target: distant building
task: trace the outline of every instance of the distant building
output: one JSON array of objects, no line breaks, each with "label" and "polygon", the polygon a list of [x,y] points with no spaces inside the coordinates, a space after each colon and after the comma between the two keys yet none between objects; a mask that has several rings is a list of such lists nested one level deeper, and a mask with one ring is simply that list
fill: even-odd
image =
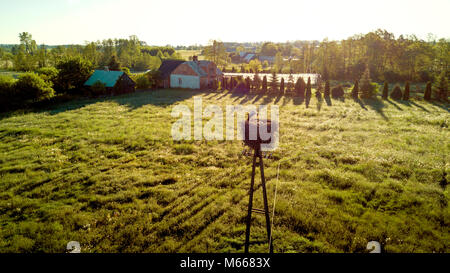
[{"label": "distant building", "polygon": [[172,60],[164,60],[159,69],[161,82],[157,85],[161,88],[170,88],[170,76],[173,71],[180,65],[184,63],[186,61]]},{"label": "distant building", "polygon": [[242,61],[243,62],[248,63],[252,60],[256,59],[256,54],[254,53],[242,52],[240,53]]},{"label": "distant building", "polygon": [[170,63],[162,64],[159,70],[163,79],[163,87],[194,89],[205,89],[214,87],[218,82],[220,76],[221,78],[222,73],[213,62],[203,60],[199,61],[196,55],[194,56],[193,61],[189,61],[178,63]]},{"label": "distant building", "polygon": [[262,64],[265,60],[266,61],[270,64],[273,64],[275,61],[275,57],[273,56],[259,56],[258,58]]},{"label": "distant building", "polygon": [[125,73],[121,71],[97,70],[95,70],[88,80],[85,82],[84,86],[90,87],[97,82],[103,83],[108,91],[115,94],[124,93],[135,92],[136,83]]},{"label": "distant building", "polygon": [[297,57],[293,56],[289,56],[288,58],[283,58],[283,61],[288,62],[293,61],[297,61],[301,60]]}]

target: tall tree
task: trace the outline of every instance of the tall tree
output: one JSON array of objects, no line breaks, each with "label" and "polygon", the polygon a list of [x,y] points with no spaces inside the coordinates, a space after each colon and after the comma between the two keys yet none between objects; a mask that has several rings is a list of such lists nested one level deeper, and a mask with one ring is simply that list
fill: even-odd
[{"label": "tall tree", "polygon": [[284,65],[283,57],[281,52],[278,52],[275,57],[275,66],[277,69],[281,71],[283,69]]},{"label": "tall tree", "polygon": [[267,77],[268,76],[264,75],[262,85],[262,90],[265,94],[267,91]]},{"label": "tall tree", "polygon": [[325,82],[324,97],[330,97],[330,84],[329,80],[326,80]]},{"label": "tall tree", "polygon": [[272,92],[276,92],[278,88],[278,77],[276,71],[277,70],[273,70],[271,76],[271,82],[270,80],[271,90]]},{"label": "tall tree", "polygon": [[385,81],[384,84],[383,88],[382,99],[386,99],[384,100],[388,99],[389,92],[388,83],[389,82]]},{"label": "tall tree", "polygon": [[359,83],[357,79],[354,84],[354,86],[352,90],[351,95],[354,99],[358,99],[359,97]]},{"label": "tall tree", "polygon": [[294,78],[291,72],[288,77],[288,83],[287,87],[289,92],[293,92],[294,90]]},{"label": "tall tree", "polygon": [[443,101],[447,101],[448,99],[448,83],[447,78],[446,71],[442,71],[438,79],[438,89],[437,98]]},{"label": "tall tree", "polygon": [[27,32],[23,32],[19,34],[20,42],[22,44],[25,46],[25,50],[27,54],[29,54],[33,55],[37,50],[37,46],[36,41],[33,40],[31,34]]},{"label": "tall tree", "polygon": [[312,94],[311,91],[312,93],[311,88],[311,79],[309,76],[308,79],[306,86],[306,91],[305,96],[308,101],[310,99]]},{"label": "tall tree", "polygon": [[283,76],[281,79],[280,86],[280,93],[283,94],[285,90],[285,84]]},{"label": "tall tree", "polygon": [[259,89],[261,85],[261,81],[260,77],[258,73],[258,71],[256,71],[253,78],[253,87],[255,90],[259,90]]},{"label": "tall tree", "polygon": [[428,81],[426,86],[424,95],[424,99],[429,101],[430,99],[431,101],[432,89],[432,85],[431,81]]},{"label": "tall tree", "polygon": [[108,65],[109,70],[116,71],[121,71],[121,67],[122,67],[120,62],[116,54],[113,54],[111,58],[111,60]]},{"label": "tall tree", "polygon": [[403,100],[407,101],[408,99],[409,101],[410,93],[410,84],[408,80],[405,85],[405,89],[403,95]]},{"label": "tall tree", "polygon": [[212,42],[211,40],[209,45],[205,47],[204,51],[204,55],[205,55],[207,59],[213,62],[217,65],[225,65],[227,62],[227,56],[226,49],[223,43],[223,42],[218,41],[214,40]]},{"label": "tall tree", "polygon": [[371,98],[373,95],[373,88],[371,82],[369,67],[367,64],[364,72],[360,81],[361,83],[361,88],[360,86],[361,93],[361,97],[364,98]]}]

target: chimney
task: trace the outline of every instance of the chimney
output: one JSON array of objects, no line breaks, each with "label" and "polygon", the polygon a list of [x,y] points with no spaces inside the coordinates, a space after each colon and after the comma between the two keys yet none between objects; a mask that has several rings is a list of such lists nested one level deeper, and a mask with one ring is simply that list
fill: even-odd
[{"label": "chimney", "polygon": [[198,62],[198,56],[196,55],[193,56],[193,61]]},{"label": "chimney", "polygon": [[107,66],[105,66],[104,70],[107,71],[109,71],[109,67]]}]

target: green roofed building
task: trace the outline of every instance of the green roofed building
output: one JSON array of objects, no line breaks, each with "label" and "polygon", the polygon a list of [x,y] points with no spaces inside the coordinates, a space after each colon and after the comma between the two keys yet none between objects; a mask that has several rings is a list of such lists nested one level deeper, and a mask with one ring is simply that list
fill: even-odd
[{"label": "green roofed building", "polygon": [[96,70],[85,83],[84,86],[90,87],[97,82],[104,84],[107,90],[111,93],[116,94],[134,92],[136,84],[127,74],[121,71],[97,70]]}]

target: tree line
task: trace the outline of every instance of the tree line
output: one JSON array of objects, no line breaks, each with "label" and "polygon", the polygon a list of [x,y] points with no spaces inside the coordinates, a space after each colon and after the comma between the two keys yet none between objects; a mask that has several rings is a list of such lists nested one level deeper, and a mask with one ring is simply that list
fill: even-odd
[{"label": "tree line", "polygon": [[[356,35],[339,41],[331,41],[325,38],[322,42],[316,41],[299,41],[284,43],[278,43],[266,42],[257,48],[255,54],[273,57],[273,62],[270,69],[275,70],[279,73],[317,73],[322,75],[324,79],[352,81],[361,78],[368,64],[371,78],[378,82],[402,82],[406,81],[417,82],[426,82],[437,79],[444,71],[446,78],[450,76],[449,68],[450,60],[450,39],[438,39],[431,34],[426,41],[418,38],[413,35],[395,37],[393,33],[380,29],[369,33]],[[226,53],[227,49],[222,42],[213,41],[210,45],[205,48],[206,56],[211,60],[218,60],[218,65],[231,63],[231,56],[237,53]],[[268,63],[255,60],[249,64],[242,64],[240,72],[253,72],[268,68]],[[245,51],[242,47],[237,47],[236,50]]]},{"label": "tree line", "polygon": [[123,67],[136,71],[143,71],[147,70],[158,69],[163,59],[183,59],[171,46],[163,47],[149,46],[145,42],[141,41],[135,36],[130,36],[129,39],[107,39],[102,41],[88,42],[84,45],[79,45],[57,46],[51,47],[44,45],[38,45],[30,33],[24,32],[19,34],[20,44],[5,47],[0,47],[0,68],[18,71],[33,71],[39,68],[46,67],[56,66],[59,61],[65,58],[80,57],[89,60],[95,68],[103,68],[109,64],[114,56],[119,60]]},{"label": "tree line", "polygon": [[[266,75],[261,79],[258,72],[254,74],[253,78],[240,76],[223,77],[217,85],[217,89],[222,91],[227,90],[234,92],[251,92],[263,94],[268,93],[280,95],[289,95],[310,99],[312,94],[312,88],[311,79],[309,76],[307,82],[300,76],[294,83],[294,76],[290,73],[286,82],[283,77],[279,79],[277,72],[273,70],[269,80]],[[354,85],[338,84],[331,88],[330,80],[319,76],[314,84],[315,90],[315,96],[319,99],[323,97],[328,98],[332,97],[337,99],[342,98],[346,95],[345,88],[352,90],[348,95],[356,100],[361,99],[373,99],[380,95],[382,99],[409,100],[411,95],[410,86],[410,82],[406,81],[403,91],[398,83],[390,91],[388,81],[384,82],[382,92],[379,88],[379,85],[372,80],[369,66],[367,64],[361,78],[355,80]],[[441,73],[435,82],[428,81],[424,90],[417,85],[415,92],[417,96],[429,101],[434,100],[448,102],[448,81],[445,73]]]}]

